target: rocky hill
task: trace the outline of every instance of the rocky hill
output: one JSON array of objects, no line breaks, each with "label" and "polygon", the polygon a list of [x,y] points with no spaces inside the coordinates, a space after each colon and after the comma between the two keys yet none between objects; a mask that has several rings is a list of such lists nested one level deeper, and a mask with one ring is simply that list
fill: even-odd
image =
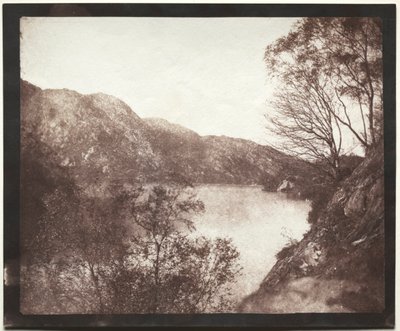
[{"label": "rocky hill", "polygon": [[226,137],[208,136],[203,137],[188,129],[161,119],[142,119],[134,113],[130,107],[117,98],[103,94],[83,95],[67,89],[51,90],[43,90],[22,80],[21,85],[21,133],[23,150],[28,148],[30,139],[45,145],[53,154],[55,164],[67,169],[78,184],[89,192],[98,192],[110,183],[117,181],[127,183],[179,180],[194,183],[262,184],[264,179],[274,179],[284,176],[285,169],[295,166],[302,168],[307,166],[305,162],[288,156],[268,146],[263,146],[247,140]]},{"label": "rocky hill", "polygon": [[300,242],[293,242],[277,254],[277,261],[256,292],[244,299],[238,310],[242,312],[283,313],[298,312],[382,312],[384,308],[384,188],[383,147],[379,146],[354,170],[352,174],[334,189],[329,190],[325,187],[323,192],[328,198],[322,207],[314,204],[313,211],[310,215],[311,229]]},{"label": "rocky hill", "polygon": [[21,117],[22,144],[23,148],[28,144],[25,139],[29,133],[51,149],[56,163],[63,167],[68,168],[76,182],[80,185],[89,189],[94,187],[98,188],[106,182],[123,178],[125,181],[142,180],[144,175],[157,169],[160,163],[159,156],[153,152],[152,148],[145,135],[145,129],[140,118],[123,102],[113,97],[102,94],[82,95],[76,92],[68,90],[42,90],[24,82],[21,89],[22,102]]},{"label": "rocky hill", "polygon": [[163,167],[171,173],[183,174],[196,183],[221,183],[244,184],[262,184],[264,178],[268,177],[275,178],[291,165],[305,163],[288,156],[268,146],[263,146],[247,140],[222,136],[200,136],[196,133],[180,126],[170,123],[165,120],[152,118],[143,120],[149,125],[149,140],[155,151],[163,157]]}]

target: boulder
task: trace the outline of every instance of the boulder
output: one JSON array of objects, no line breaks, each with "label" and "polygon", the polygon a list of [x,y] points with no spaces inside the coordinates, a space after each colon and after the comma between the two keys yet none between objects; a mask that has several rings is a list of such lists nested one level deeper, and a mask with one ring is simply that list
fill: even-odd
[{"label": "boulder", "polygon": [[279,186],[277,190],[277,192],[283,192],[285,193],[290,192],[294,189],[295,185],[294,183],[289,180],[287,180],[285,179]]},{"label": "boulder", "polygon": [[344,207],[344,214],[348,217],[354,218],[361,217],[365,214],[366,206],[366,193],[364,189],[363,188],[359,188],[354,191],[346,203]]}]

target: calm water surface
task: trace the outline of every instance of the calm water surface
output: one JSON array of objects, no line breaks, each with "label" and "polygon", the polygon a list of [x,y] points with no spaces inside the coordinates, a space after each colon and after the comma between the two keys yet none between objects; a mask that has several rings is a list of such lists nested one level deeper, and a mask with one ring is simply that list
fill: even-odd
[{"label": "calm water surface", "polygon": [[234,290],[236,296],[243,297],[255,291],[276,261],[275,254],[287,244],[289,237],[300,240],[309,227],[306,220],[310,207],[309,201],[293,200],[286,198],[285,194],[265,192],[258,186],[218,185],[202,185],[196,187],[198,198],[204,202],[206,211],[202,214],[195,216],[196,234],[210,238],[223,237],[230,237],[240,253],[240,263],[243,268],[242,275],[238,280]]}]

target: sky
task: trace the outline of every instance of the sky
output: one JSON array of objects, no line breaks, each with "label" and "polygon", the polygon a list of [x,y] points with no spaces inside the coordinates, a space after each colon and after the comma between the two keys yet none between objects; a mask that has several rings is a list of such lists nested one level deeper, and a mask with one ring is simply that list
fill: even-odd
[{"label": "sky", "polygon": [[266,68],[263,59],[265,47],[278,38],[288,33],[296,18],[149,18],[35,17],[21,19],[21,75],[23,79],[42,88],[68,88],[85,94],[101,92],[115,96],[123,100],[141,117],[160,117],[189,128],[202,135],[223,135],[248,139],[264,144],[274,144],[274,137],[266,131],[264,115],[275,86],[267,78]]}]

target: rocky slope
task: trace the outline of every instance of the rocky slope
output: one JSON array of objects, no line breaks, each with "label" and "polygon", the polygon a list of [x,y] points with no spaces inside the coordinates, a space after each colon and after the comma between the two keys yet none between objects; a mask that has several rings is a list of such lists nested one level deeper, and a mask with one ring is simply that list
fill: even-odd
[{"label": "rocky slope", "polygon": [[194,132],[178,125],[169,123],[164,119],[143,119],[149,125],[149,140],[155,151],[163,156],[163,167],[173,173],[184,174],[196,183],[221,183],[244,184],[261,184],[265,177],[275,178],[291,164],[306,164],[301,161],[288,156],[268,146],[263,146],[247,140],[222,136],[200,136]]},{"label": "rocky slope", "polygon": [[22,101],[21,117],[22,149],[29,143],[25,140],[29,135],[34,136],[53,151],[53,157],[60,166],[69,169],[77,183],[89,189],[94,187],[98,188],[106,182],[123,178],[127,181],[134,180],[141,180],[144,173],[150,173],[159,167],[159,156],[153,152],[152,148],[145,136],[145,128],[141,125],[142,121],[126,104],[116,98],[102,94],[82,95],[76,92],[68,90],[42,90],[24,82],[21,89]]},{"label": "rocky slope", "polygon": [[62,167],[67,168],[77,183],[89,192],[98,192],[110,183],[117,181],[127,183],[179,180],[194,183],[262,184],[262,180],[278,178],[290,165],[305,168],[305,163],[279,152],[273,148],[242,139],[211,136],[202,137],[192,131],[161,119],[140,119],[127,104],[116,98],[101,93],[97,94],[83,95],[71,90],[43,90],[22,80],[21,85],[21,133],[23,150],[29,143],[29,139],[34,139],[47,146],[54,154],[55,163]]},{"label": "rocky slope", "polygon": [[285,313],[292,312],[382,312],[384,308],[384,196],[383,147],[379,146],[355,170],[351,175],[330,193],[320,193],[329,195],[328,203],[318,212],[314,211],[312,228],[299,243],[293,242],[276,255],[278,260],[257,291],[243,300],[239,308],[241,312]]}]

